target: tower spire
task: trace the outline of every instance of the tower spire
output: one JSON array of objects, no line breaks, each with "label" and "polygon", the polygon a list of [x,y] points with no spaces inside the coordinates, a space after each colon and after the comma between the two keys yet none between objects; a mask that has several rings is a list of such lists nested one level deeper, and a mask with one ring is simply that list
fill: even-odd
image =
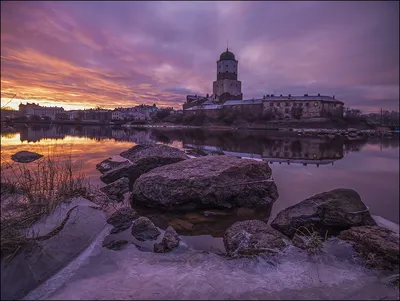
[{"label": "tower spire", "polygon": [[228,50],[229,40],[227,40],[227,52]]}]

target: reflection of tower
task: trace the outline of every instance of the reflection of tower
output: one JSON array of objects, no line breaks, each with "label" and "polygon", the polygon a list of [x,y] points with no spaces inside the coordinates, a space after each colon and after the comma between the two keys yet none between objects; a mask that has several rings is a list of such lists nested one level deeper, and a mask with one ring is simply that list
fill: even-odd
[{"label": "reflection of tower", "polygon": [[243,95],[241,91],[241,82],[237,80],[238,72],[238,62],[235,58],[234,54],[227,49],[225,53],[224,51],[220,56],[220,58],[217,62],[217,80],[213,82],[213,100],[216,102],[224,102],[227,100],[243,100]]}]

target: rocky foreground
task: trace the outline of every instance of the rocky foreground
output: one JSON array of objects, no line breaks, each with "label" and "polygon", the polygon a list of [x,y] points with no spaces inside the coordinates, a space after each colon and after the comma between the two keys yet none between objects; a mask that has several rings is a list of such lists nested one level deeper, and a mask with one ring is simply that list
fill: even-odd
[{"label": "rocky foreground", "polygon": [[[90,214],[97,221],[92,223],[101,234],[72,262],[63,270],[28,295],[26,299],[209,299],[217,298],[292,299],[310,298],[315,299],[365,299],[398,298],[398,293],[389,282],[398,281],[399,261],[399,233],[378,225],[356,191],[342,188],[314,195],[282,211],[270,222],[253,219],[239,221],[227,226],[223,234],[224,254],[219,255],[190,249],[185,242],[187,238],[178,234],[173,224],[159,229],[150,218],[138,213],[137,205],[163,210],[203,210],[205,220],[227,208],[254,209],[261,211],[270,208],[278,198],[278,191],[267,163],[221,155],[189,159],[184,152],[167,146],[147,145],[134,147],[116,157],[105,160],[97,166],[106,185],[102,190],[109,202],[121,205],[125,195],[130,191],[130,206],[123,205],[106,218],[96,208],[86,205],[77,207],[76,213]],[[47,242],[47,250],[61,251],[63,232]],[[73,219],[66,224],[66,230],[79,228],[79,220]],[[397,273],[397,277],[382,283],[382,275],[388,275],[388,271]],[[70,254],[74,248],[74,238],[70,235]],[[80,240],[76,247],[82,247]],[[18,264],[12,268],[18,271]]]},{"label": "rocky foreground", "polygon": [[[214,156],[203,156],[189,160],[182,151],[166,146],[148,146],[136,146],[120,155],[129,154],[131,160],[138,158],[144,162],[153,162],[144,158],[156,156],[159,167],[151,163],[147,165],[143,163],[139,170],[133,171],[134,177],[123,172],[117,182],[125,177],[133,179],[131,194],[131,203],[133,207],[140,205],[164,210],[220,209],[238,207],[265,209],[278,199],[278,190],[272,178],[272,172],[267,163],[222,155]],[[398,234],[388,229],[378,226],[357,192],[353,190],[340,188],[312,196],[280,212],[270,224],[259,220],[249,220],[237,222],[226,229],[223,238],[227,256],[234,257],[252,256],[258,254],[278,254],[290,245],[313,253],[321,251],[323,242],[332,237],[347,241],[353,245],[355,250],[371,266],[395,270],[399,270],[399,249]],[[114,227],[110,232],[117,233],[131,228],[132,235],[139,240],[155,240],[160,234],[149,218],[141,217],[132,208],[122,208],[109,219],[117,220],[117,224],[110,222]],[[157,252],[168,252],[177,247],[178,233],[170,226],[168,232],[163,239],[163,243],[154,244],[153,250]],[[98,165],[101,169],[106,164],[113,165],[112,159],[108,159]],[[120,170],[119,166],[108,169],[107,173]],[[175,159],[171,162],[171,153]]]}]

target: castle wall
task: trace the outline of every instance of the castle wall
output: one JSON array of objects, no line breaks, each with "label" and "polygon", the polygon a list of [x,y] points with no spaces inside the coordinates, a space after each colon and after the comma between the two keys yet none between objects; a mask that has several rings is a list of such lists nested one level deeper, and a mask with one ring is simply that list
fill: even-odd
[{"label": "castle wall", "polygon": [[306,118],[312,118],[334,116],[343,116],[343,104],[336,102],[330,102],[318,100],[311,100],[304,101],[292,100],[286,99],[288,100],[263,100],[263,112],[269,111],[276,115],[278,118],[289,119],[295,118],[293,115],[293,111],[300,109],[301,113],[301,119]]},{"label": "castle wall", "polygon": [[243,117],[250,116],[258,117],[261,116],[263,109],[263,105],[264,104],[260,103],[258,104],[241,104],[235,105],[223,106],[225,111],[226,110],[231,110],[232,112],[236,112],[238,115]]}]

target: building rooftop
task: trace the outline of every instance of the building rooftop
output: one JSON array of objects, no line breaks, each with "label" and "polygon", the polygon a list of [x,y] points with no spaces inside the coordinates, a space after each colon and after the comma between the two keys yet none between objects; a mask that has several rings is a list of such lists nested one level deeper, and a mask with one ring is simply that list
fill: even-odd
[{"label": "building rooftop", "polygon": [[248,100],[230,100],[226,101],[223,105],[225,106],[234,105],[253,104],[261,104],[263,100],[264,99],[252,99]]},{"label": "building rooftop", "polygon": [[228,47],[227,50],[220,55],[220,60],[235,60],[235,57],[233,53],[228,50]]},{"label": "building rooftop", "polygon": [[185,111],[200,110],[218,109],[222,108],[222,105],[219,105],[213,104],[211,105],[205,105],[199,106],[195,106],[185,109]]},{"label": "building rooftop", "polygon": [[286,100],[299,101],[313,101],[317,100],[322,101],[335,102],[344,104],[344,103],[330,96],[318,95],[310,95],[306,94],[306,95],[301,96],[283,95],[275,96],[270,95],[266,95],[264,99],[267,100],[271,100],[282,101]]}]

